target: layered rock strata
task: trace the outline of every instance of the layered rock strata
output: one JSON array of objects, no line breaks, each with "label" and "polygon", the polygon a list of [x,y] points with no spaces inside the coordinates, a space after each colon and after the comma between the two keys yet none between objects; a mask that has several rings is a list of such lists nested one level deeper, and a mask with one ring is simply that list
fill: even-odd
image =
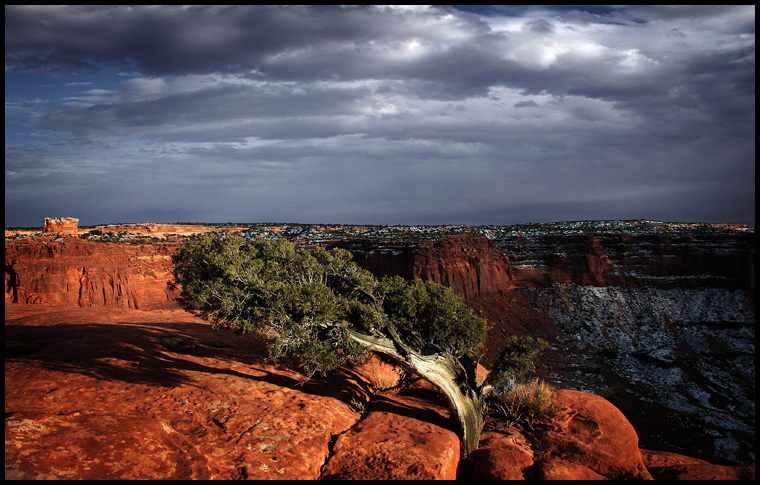
[{"label": "layered rock strata", "polygon": [[13,303],[53,303],[86,307],[99,306],[121,308],[144,309],[177,308],[176,293],[167,285],[172,279],[171,255],[178,246],[169,244],[149,244],[137,245],[96,243],[68,237],[60,241],[41,238],[5,242],[5,301]]},{"label": "layered rock strata", "polygon": [[355,252],[357,261],[375,272],[427,278],[451,286],[492,324],[483,362],[487,363],[497,356],[506,337],[515,334],[540,336],[552,344],[540,367],[543,376],[558,386],[600,393],[624,410],[642,434],[646,446],[660,446],[724,463],[754,464],[755,390],[755,333],[754,232],[741,227],[657,225],[612,231],[602,225],[593,230],[559,230],[556,225],[550,230],[492,228],[430,241],[379,244],[368,251],[351,239],[340,244]]}]

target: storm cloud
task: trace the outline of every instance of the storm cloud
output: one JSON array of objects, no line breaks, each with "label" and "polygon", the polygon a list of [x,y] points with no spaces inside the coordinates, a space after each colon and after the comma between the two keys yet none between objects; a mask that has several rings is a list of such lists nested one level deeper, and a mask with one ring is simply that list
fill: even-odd
[{"label": "storm cloud", "polygon": [[6,6],[6,226],[36,226],[46,217],[73,216],[85,224],[116,222],[307,222],[389,224],[505,224],[562,220],[646,218],[673,221],[754,223],[754,6],[540,8],[536,7],[435,7],[215,6]]}]

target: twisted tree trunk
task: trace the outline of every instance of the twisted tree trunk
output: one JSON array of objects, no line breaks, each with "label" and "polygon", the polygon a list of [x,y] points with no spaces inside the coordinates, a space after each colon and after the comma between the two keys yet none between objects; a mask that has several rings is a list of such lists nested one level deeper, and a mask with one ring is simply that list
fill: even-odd
[{"label": "twisted tree trunk", "polygon": [[474,365],[466,369],[451,355],[444,353],[429,355],[420,355],[403,342],[392,327],[389,332],[392,338],[371,336],[348,329],[349,337],[372,350],[389,356],[410,368],[442,391],[455,415],[460,433],[462,456],[466,458],[477,449],[483,424],[483,388],[477,386],[474,374]]}]

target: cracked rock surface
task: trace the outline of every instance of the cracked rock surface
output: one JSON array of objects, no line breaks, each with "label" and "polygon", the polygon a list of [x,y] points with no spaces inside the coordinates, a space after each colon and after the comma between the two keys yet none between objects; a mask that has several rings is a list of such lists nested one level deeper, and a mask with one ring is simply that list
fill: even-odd
[{"label": "cracked rock surface", "polygon": [[[47,479],[318,479],[334,446],[337,455],[349,448],[358,456],[329,460],[331,473],[348,478],[366,478],[366,452],[375,453],[361,443],[373,443],[378,436],[396,437],[403,446],[388,447],[380,458],[407,473],[418,468],[428,478],[454,477],[459,454],[456,434],[448,428],[446,406],[419,397],[401,396],[379,402],[369,400],[375,387],[394,384],[395,367],[375,364],[370,373],[360,368],[309,379],[288,368],[269,365],[262,358],[264,350],[258,341],[223,330],[215,331],[208,324],[180,310],[143,311],[59,306],[6,304],[5,408],[6,478]],[[452,456],[436,469],[422,466],[443,454]],[[445,440],[432,448],[423,445],[428,439]],[[413,454],[406,445],[423,443]],[[367,403],[362,416],[356,403]]]}]

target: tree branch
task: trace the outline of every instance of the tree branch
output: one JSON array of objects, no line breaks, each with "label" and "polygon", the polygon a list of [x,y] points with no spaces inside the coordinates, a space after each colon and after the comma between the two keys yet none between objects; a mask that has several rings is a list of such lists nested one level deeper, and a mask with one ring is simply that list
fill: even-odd
[{"label": "tree branch", "polygon": [[483,408],[480,396],[475,387],[469,386],[468,377],[466,372],[454,357],[446,353],[425,356],[418,353],[405,343],[399,336],[392,324],[387,326],[391,338],[372,336],[357,332],[351,329],[347,329],[350,338],[372,350],[392,357],[404,365],[409,367],[442,391],[455,415],[462,439],[462,455],[467,457],[477,448],[483,423]]}]

